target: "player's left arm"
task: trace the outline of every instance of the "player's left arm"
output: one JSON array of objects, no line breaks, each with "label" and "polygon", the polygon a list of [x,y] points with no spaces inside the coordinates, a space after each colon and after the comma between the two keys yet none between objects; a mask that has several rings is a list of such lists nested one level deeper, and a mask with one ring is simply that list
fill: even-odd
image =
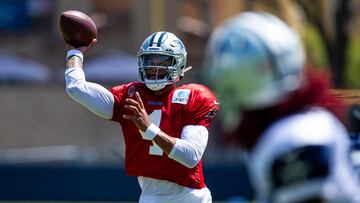
[{"label": "player's left arm", "polygon": [[[181,139],[175,138],[175,144],[174,142],[171,149],[168,154],[169,158],[173,159],[189,168],[195,167],[201,160],[206,148],[208,140],[208,129],[201,125],[186,125],[182,130],[181,135]],[[155,138],[157,138],[158,142],[154,139],[158,146],[161,141],[162,136],[160,132]],[[169,136],[167,137],[174,138]]]},{"label": "player's left arm", "polygon": [[125,100],[126,103],[124,107],[130,110],[135,114],[131,115],[123,115],[123,118],[133,121],[139,130],[144,140],[153,140],[166,154],[170,154],[171,151],[176,142],[175,138],[168,135],[160,130],[160,128],[153,123],[147,113],[141,98],[138,92],[136,92],[135,95],[136,100],[130,99]]},{"label": "player's left arm", "polygon": [[[208,132],[207,128],[203,125],[199,124],[190,124],[183,127],[181,134],[181,139],[173,137],[169,135],[162,131],[159,127],[152,123],[145,109],[141,99],[138,93],[136,93],[136,100],[128,99],[127,98],[125,108],[132,110],[135,113],[132,115],[124,115],[124,119],[128,119],[133,121],[140,131],[144,139],[148,140],[152,140],[172,159],[176,161],[189,168],[193,168],[199,163],[206,148],[208,139]],[[215,103],[212,100],[211,103]],[[203,117],[206,117],[206,113]]]}]

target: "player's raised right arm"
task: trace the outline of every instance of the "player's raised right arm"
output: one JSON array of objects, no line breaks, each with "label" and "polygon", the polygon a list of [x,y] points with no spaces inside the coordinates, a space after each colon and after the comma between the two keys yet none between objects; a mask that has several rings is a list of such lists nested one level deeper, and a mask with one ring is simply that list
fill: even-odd
[{"label": "player's raised right arm", "polygon": [[97,115],[103,118],[107,119],[111,119],[113,115],[114,98],[111,92],[99,84],[93,83],[86,81],[85,75],[82,67],[83,65],[83,55],[81,51],[76,49],[72,49],[68,51],[67,58],[67,68],[65,72],[66,88],[67,94],[73,99],[84,106]]}]

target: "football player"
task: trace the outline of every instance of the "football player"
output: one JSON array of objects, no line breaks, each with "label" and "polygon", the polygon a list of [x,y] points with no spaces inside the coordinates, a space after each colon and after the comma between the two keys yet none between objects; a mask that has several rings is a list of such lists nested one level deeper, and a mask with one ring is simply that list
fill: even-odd
[{"label": "football player", "polygon": [[350,145],[347,132],[339,118],[341,106],[326,90],[326,82],[324,78],[311,70],[304,71],[305,58],[299,35],[278,18],[270,14],[261,12],[244,12],[228,20],[215,30],[210,39],[207,49],[207,55],[204,68],[210,73],[209,82],[216,91],[222,104],[222,117],[225,133],[233,144],[235,142],[249,152],[248,167],[252,184],[259,202],[288,203],[322,202],[343,203],[360,202],[359,195],[358,179],[351,164],[349,154]]},{"label": "football player", "polygon": [[83,105],[100,117],[116,122],[121,125],[126,147],[125,158],[126,175],[137,176],[139,184],[142,190],[139,202],[145,203],[178,202],[202,202],[207,203],[212,201],[211,193],[205,184],[201,160],[207,144],[209,134],[208,129],[219,108],[217,100],[207,87],[197,84],[192,84],[176,86],[177,82],[183,77],[186,71],[187,52],[184,45],[180,39],[170,32],[155,32],[145,39],[138,53],[138,65],[139,81],[132,82],[114,87],[108,90],[100,85],[86,81],[83,69],[83,54],[95,44],[96,39],[87,47],[69,50],[67,54],[67,68],[65,73],[66,85],[66,90],[69,96],[79,103]]}]

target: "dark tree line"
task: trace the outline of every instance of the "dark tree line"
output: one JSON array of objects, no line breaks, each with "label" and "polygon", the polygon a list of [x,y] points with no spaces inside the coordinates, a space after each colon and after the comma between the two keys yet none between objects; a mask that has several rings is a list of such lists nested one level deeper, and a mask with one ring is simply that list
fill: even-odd
[{"label": "dark tree line", "polygon": [[351,4],[351,0],[336,0],[332,1],[326,0],[296,0],[296,3],[303,9],[306,18],[310,24],[317,28],[323,40],[330,67],[331,72],[333,77],[333,85],[338,88],[344,86],[344,74],[347,63],[346,58],[349,40],[348,24],[350,20],[352,13]]}]

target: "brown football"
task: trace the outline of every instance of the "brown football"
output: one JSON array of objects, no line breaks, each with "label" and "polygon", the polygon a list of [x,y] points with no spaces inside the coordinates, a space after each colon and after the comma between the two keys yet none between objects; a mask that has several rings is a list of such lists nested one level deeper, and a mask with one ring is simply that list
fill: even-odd
[{"label": "brown football", "polygon": [[74,10],[69,10],[62,13],[61,13],[60,17],[60,21],[59,23],[62,36],[66,42],[75,47],[87,46],[88,45],[92,42],[92,40],[97,38],[97,29],[95,24],[91,18],[87,15],[82,12]]}]

